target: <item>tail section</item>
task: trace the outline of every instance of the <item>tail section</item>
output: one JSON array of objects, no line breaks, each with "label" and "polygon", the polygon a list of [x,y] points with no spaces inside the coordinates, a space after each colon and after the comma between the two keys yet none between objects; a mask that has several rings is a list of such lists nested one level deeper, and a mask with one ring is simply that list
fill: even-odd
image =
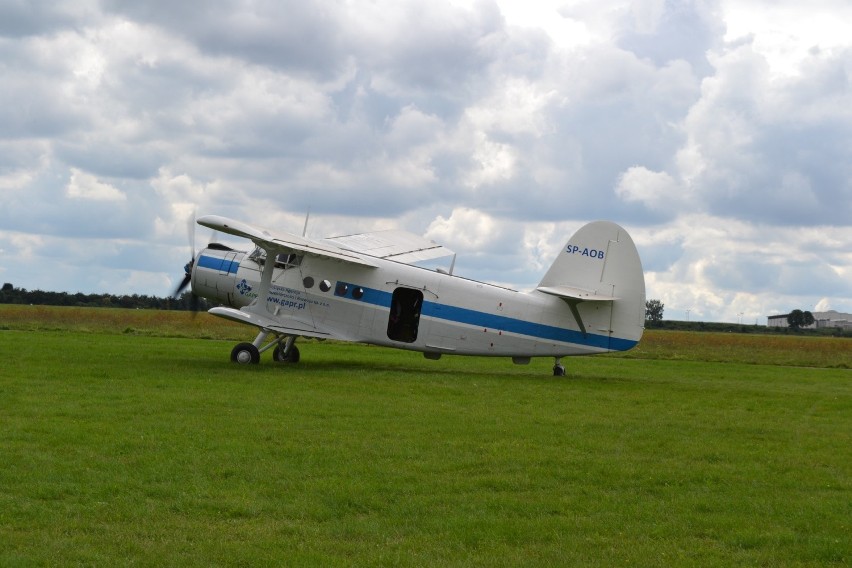
[{"label": "tail section", "polygon": [[645,303],[645,289],[644,274],[638,252],[632,239],[623,228],[614,223],[606,221],[597,221],[585,225],[572,236],[542,280],[537,289],[541,292],[562,298],[568,305],[581,332],[608,336],[610,350],[626,350],[635,345],[641,337],[644,329]]}]

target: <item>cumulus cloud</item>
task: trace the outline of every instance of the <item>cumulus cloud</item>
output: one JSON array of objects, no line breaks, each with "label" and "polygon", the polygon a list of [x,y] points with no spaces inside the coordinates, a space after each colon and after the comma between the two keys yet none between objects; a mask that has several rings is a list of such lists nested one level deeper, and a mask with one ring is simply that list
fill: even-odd
[{"label": "cumulus cloud", "polygon": [[752,320],[771,312],[822,305],[852,312],[850,217],[852,213],[852,90],[849,80],[852,45],[842,24],[851,8],[838,0],[806,5],[766,0],[541,2],[459,0],[432,2],[197,2],[86,0],[79,2],[13,2],[0,5],[0,55],[5,76],[0,105],[0,272],[21,286],[51,288],[58,280],[82,291],[165,293],[172,287],[187,256],[186,222],[195,212],[223,214],[298,233],[310,209],[312,236],[398,227],[421,232],[459,251],[456,273],[519,287],[533,286],[572,232],[589,220],[608,217],[625,226],[638,242],[651,297],[664,300],[668,317]]},{"label": "cumulus cloud", "polygon": [[490,241],[495,240],[497,225],[494,219],[482,212],[467,208],[461,208],[452,211],[448,219],[440,216],[430,224],[426,232],[427,237],[437,241],[445,242],[459,249],[474,252],[485,247]]},{"label": "cumulus cloud", "polygon": [[71,177],[66,189],[68,196],[74,199],[79,199],[99,201],[123,201],[127,198],[121,191],[109,184],[101,182],[94,176],[81,171],[75,168],[71,168]]},{"label": "cumulus cloud", "polygon": [[619,177],[615,190],[616,196],[626,201],[639,202],[644,204],[650,208],[673,212],[679,209],[676,205],[681,205],[687,200],[688,196],[684,194],[684,189],[671,175],[665,172],[653,172],[642,166],[632,166]]}]

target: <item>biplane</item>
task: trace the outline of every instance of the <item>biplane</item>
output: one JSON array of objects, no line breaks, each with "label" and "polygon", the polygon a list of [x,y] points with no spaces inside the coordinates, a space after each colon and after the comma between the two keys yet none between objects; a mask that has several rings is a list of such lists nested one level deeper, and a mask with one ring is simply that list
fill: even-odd
[{"label": "biplane", "polygon": [[[629,350],[637,344],[643,334],[645,317],[645,279],[638,252],[629,234],[615,223],[600,220],[583,226],[568,241],[534,290],[520,291],[454,275],[455,255],[448,249],[418,235],[396,230],[332,237],[320,241],[289,233],[278,234],[225,217],[211,215],[198,218],[197,224],[253,242],[253,250],[241,251],[213,242],[192,257],[176,294],[190,285],[193,294],[219,304],[208,313],[258,329],[254,341],[238,343],[231,352],[231,361],[240,364],[257,364],[262,354],[271,349],[273,360],[290,365],[300,360],[297,338],[331,339],[372,344],[422,352],[426,358],[436,360],[445,355],[497,356],[509,358],[516,364],[528,364],[533,357],[554,357],[553,375],[565,375],[562,357]],[[450,268],[426,268],[415,263],[452,256]]]}]

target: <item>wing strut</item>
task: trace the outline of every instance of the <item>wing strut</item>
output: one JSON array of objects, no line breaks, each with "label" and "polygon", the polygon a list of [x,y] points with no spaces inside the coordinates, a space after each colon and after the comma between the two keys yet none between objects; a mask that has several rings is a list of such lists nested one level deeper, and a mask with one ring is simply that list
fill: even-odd
[{"label": "wing strut", "polygon": [[261,277],[260,287],[257,298],[249,305],[248,309],[257,313],[264,313],[260,310],[268,311],[266,304],[268,300],[275,263],[275,259],[278,252],[271,247],[260,247],[265,250],[266,256]]},{"label": "wing strut", "polygon": [[568,305],[577,323],[579,328],[582,333],[584,338],[588,337],[587,336],[587,332],[578,309],[579,300],[570,300],[566,298],[562,298]]}]

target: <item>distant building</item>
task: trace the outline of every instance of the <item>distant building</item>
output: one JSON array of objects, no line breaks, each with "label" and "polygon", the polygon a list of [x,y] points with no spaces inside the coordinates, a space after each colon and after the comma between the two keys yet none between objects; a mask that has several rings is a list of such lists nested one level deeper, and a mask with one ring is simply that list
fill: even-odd
[{"label": "distant building", "polygon": [[[803,327],[806,329],[825,328],[840,328],[846,330],[852,330],[852,314],[842,313],[832,310],[824,312],[812,312],[815,321],[812,325]],[[787,320],[789,314],[777,315],[768,316],[767,321],[767,327],[780,327],[785,328],[789,327]]]}]

